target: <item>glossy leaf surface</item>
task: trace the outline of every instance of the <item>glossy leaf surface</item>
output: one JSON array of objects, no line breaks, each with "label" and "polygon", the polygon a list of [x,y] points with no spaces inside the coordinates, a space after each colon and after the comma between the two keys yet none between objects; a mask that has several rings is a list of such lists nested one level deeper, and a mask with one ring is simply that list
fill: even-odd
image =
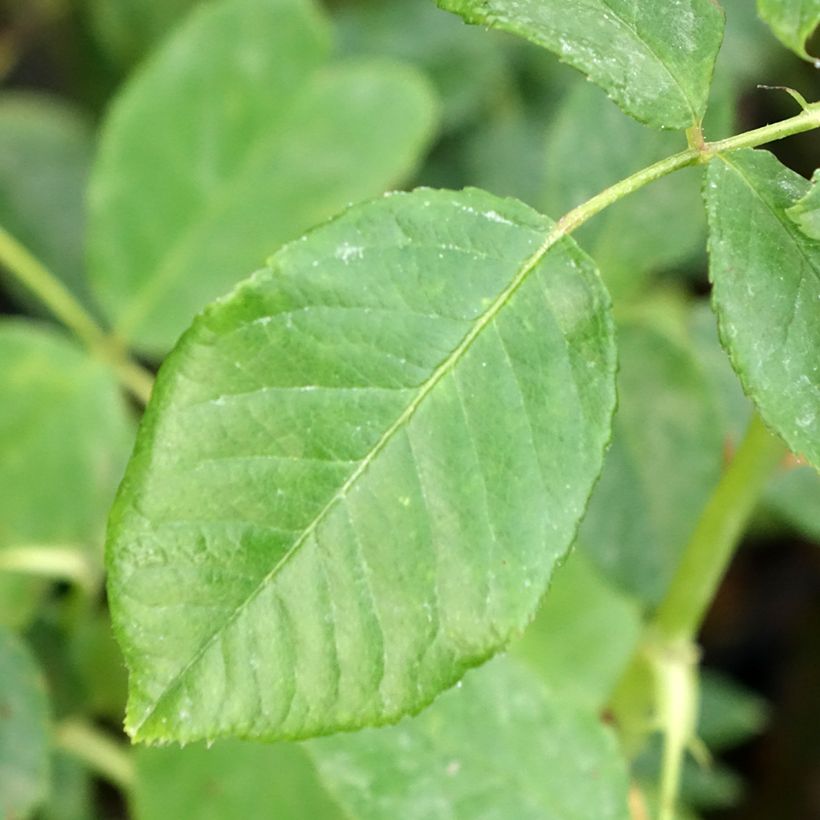
[{"label": "glossy leaf surface", "polygon": [[614,355],[607,296],[591,262],[570,239],[561,240],[542,258],[534,256],[554,223],[523,205],[473,190],[460,193],[420,190],[359,206],[275,255],[269,266],[200,316],[163,366],[112,518],[109,536],[109,587],[115,623],[131,674],[127,728],[138,740],[191,739],[231,734],[249,737],[294,738],[388,722],[421,708],[464,673],[496,652],[530,621],[556,560],[566,552],[601,463],[612,411]]},{"label": "glossy leaf surface", "polygon": [[677,0],[673,2],[614,0],[438,0],[439,6],[462,16],[467,22],[499,28],[522,36],[556,53],[564,61],[582,71],[597,84],[627,113],[641,121],[657,127],[685,128],[701,121],[704,115],[715,61],[722,41],[724,18],[719,6],[712,0]]},{"label": "glossy leaf surface", "polygon": [[748,149],[717,157],[709,166],[706,199],[710,230],[710,276],[714,285],[713,296],[722,341],[745,388],[765,420],[795,452],[804,454],[815,466],[820,466],[820,315],[820,242],[805,235],[786,212],[809,191],[808,181],[781,165],[771,153]]},{"label": "glossy leaf surface", "polygon": [[307,745],[327,786],[353,817],[388,820],[400,817],[409,820],[509,820],[627,820],[628,778],[615,738],[593,714],[579,711],[551,695],[534,674],[507,659],[499,658],[481,669],[469,672],[459,687],[447,692],[420,716],[402,721],[398,726],[314,741]]},{"label": "glossy leaf surface", "polygon": [[[0,321],[0,453],[0,549],[49,546],[71,547],[86,551],[91,559],[100,551],[106,515],[132,441],[133,430],[124,401],[109,369],[90,358],[59,332],[23,320]],[[24,621],[41,585],[40,581],[14,572],[0,572],[0,621],[19,623]]]},{"label": "glossy leaf surface", "polygon": [[432,130],[435,106],[426,82],[412,69],[379,60],[324,68],[327,49],[325,28],[313,5],[307,0],[237,0],[206,7],[193,16],[130,83],[115,104],[105,127],[91,186],[90,265],[94,284],[119,336],[151,355],[165,354],[196,312],[256,267],[280,245],[354,201],[374,195],[399,182],[414,165]]},{"label": "glossy leaf surface", "polygon": [[760,16],[768,23],[779,40],[786,46],[805,59],[816,61],[806,50],[807,41],[820,23],[820,0],[758,0],[757,5]]},{"label": "glossy leaf surface", "polygon": [[48,707],[44,684],[33,659],[22,643],[11,633],[0,626],[0,817],[26,819],[43,799],[48,788],[48,759],[49,749],[48,726]]},{"label": "glossy leaf surface", "polygon": [[709,387],[686,343],[640,319],[619,324],[619,404],[613,427],[613,439],[601,478],[596,487],[578,536],[579,549],[589,555],[608,578],[650,605],[659,602],[677,566],[692,528],[718,479],[722,463],[723,441],[716,408]]},{"label": "glossy leaf surface", "polygon": [[230,741],[217,743],[210,750],[201,744],[180,748],[139,749],[136,756],[137,774],[133,802],[134,820],[226,820],[230,818],[247,820],[342,820],[346,817],[320,784],[312,762],[300,745],[287,743],[267,745]]}]

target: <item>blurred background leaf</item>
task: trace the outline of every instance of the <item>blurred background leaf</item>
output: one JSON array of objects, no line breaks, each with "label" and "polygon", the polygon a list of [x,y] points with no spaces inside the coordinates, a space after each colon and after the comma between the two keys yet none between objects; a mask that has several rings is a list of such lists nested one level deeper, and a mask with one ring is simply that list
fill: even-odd
[{"label": "blurred background leaf", "polygon": [[[74,107],[57,97],[31,93],[7,93],[0,95],[0,223],[55,273],[85,305],[91,301],[86,279],[84,252],[85,220],[85,190],[94,147],[92,123]],[[37,309],[32,297],[9,281],[9,286],[25,307]]]},{"label": "blurred background leaf", "polygon": [[18,638],[0,625],[0,816],[13,820],[26,820],[46,795],[49,783],[49,714],[44,683],[33,659]]},{"label": "blurred background leaf", "polygon": [[[133,441],[134,427],[128,408],[108,367],[89,356],[57,330],[20,319],[0,320],[0,443],[0,567],[4,551],[64,547],[85,555],[92,566],[101,571],[103,537],[107,512]],[[19,571],[0,571],[0,622],[22,625],[30,618],[46,582]]]}]

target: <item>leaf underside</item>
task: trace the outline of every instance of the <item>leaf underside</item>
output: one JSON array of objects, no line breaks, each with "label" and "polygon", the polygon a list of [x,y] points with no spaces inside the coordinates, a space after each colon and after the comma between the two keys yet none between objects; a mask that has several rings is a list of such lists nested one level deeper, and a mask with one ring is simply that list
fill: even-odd
[{"label": "leaf underside", "polygon": [[614,402],[614,351],[607,296],[592,263],[569,238],[558,241],[542,259],[532,257],[554,224],[520,203],[472,190],[459,193],[420,190],[359,206],[279,252],[263,270],[199,317],[163,366],[111,519],[108,552],[111,610],[131,674],[126,728],[137,740],[190,740],[231,734],[257,738],[298,738],[390,722],[417,710],[521,631],[534,612],[555,563],[567,550],[601,464]]},{"label": "leaf underside", "polygon": [[495,27],[520,35],[556,53],[562,60],[579,69],[603,89],[626,113],[654,127],[685,128],[701,122],[705,111],[715,62],[722,40],[724,24],[723,12],[714,0],[680,0],[674,4],[653,0],[489,0],[437,0],[439,6],[462,16],[467,22]]},{"label": "leaf underside", "polygon": [[810,183],[780,164],[771,153],[748,149],[714,159],[708,170],[706,198],[710,229],[710,276],[714,284],[713,303],[718,315],[721,339],[746,390],[768,424],[779,433],[794,452],[803,454],[816,467],[820,467],[820,332],[820,242],[805,235],[787,211],[806,195]]}]

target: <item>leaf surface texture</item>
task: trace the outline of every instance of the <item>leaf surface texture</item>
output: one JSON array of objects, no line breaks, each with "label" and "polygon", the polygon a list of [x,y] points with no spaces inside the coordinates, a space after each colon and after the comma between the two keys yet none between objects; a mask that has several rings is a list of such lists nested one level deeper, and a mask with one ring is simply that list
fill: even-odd
[{"label": "leaf surface texture", "polygon": [[198,318],[163,367],[111,520],[109,539],[110,591],[116,627],[131,673],[127,729],[138,739],[193,739],[232,734],[249,737],[296,738],[393,721],[424,706],[468,669],[495,653],[530,620],[555,563],[567,550],[600,466],[613,406],[614,351],[607,296],[593,265],[569,238],[558,241],[543,257],[535,256],[554,223],[521,204],[476,191],[458,193],[421,190],[362,205],[279,252],[263,270]]},{"label": "leaf surface texture", "polygon": [[579,69],[603,89],[627,113],[641,121],[657,127],[684,128],[700,122],[704,115],[715,62],[722,41],[724,22],[723,12],[713,0],[498,0],[437,0],[440,7],[463,16],[468,22],[494,27],[520,35],[556,53],[562,60]]},{"label": "leaf surface texture", "polygon": [[713,284],[713,303],[718,316],[721,339],[744,386],[768,425],[778,432],[794,452],[804,455],[817,468],[820,463],[820,242],[805,235],[786,212],[807,194],[811,183],[785,167],[769,152],[747,149],[716,158],[709,166],[706,199],[710,230],[710,274]]}]

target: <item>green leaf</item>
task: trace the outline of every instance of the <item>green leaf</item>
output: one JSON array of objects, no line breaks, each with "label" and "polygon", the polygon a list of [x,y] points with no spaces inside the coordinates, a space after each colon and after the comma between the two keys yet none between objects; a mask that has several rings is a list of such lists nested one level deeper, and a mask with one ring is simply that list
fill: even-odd
[{"label": "green leaf", "polygon": [[[560,104],[548,128],[546,146],[542,161],[546,168],[545,185],[540,201],[546,213],[563,214],[613,184],[660,159],[682,150],[686,146],[680,135],[655,131],[641,126],[612,106],[596,88],[587,83],[577,83]],[[686,169],[617,203],[579,230],[576,241],[599,262],[603,275],[616,300],[642,295],[652,274],[685,262],[702,249],[706,234],[700,197],[700,169]]]},{"label": "green leaf", "polygon": [[551,692],[567,703],[574,703],[591,712],[599,712],[604,708],[632,656],[641,632],[641,616],[636,603],[614,589],[601,578],[584,554],[576,550],[556,573],[534,621],[527,629],[522,640],[512,643],[510,649],[512,654],[529,664],[542,678]]},{"label": "green leaf", "polygon": [[[30,322],[6,319],[0,322],[0,447],[0,558],[4,549],[48,546],[75,547],[86,551],[92,561],[101,550],[107,512],[133,439],[133,426],[124,401],[109,368],[86,355],[59,332]],[[0,571],[0,623],[21,624],[28,619],[43,582],[18,573]]]},{"label": "green leaf", "polygon": [[414,70],[391,63],[373,61],[322,68],[327,49],[325,30],[312,4],[304,0],[237,0],[206,7],[194,16],[136,76],[116,102],[104,129],[91,187],[90,264],[94,284],[119,336],[151,355],[164,354],[197,311],[236,282],[239,273],[258,267],[276,247],[355,201],[378,193],[402,179],[415,163],[430,134],[435,107],[426,82]]},{"label": "green leaf", "polygon": [[789,469],[780,473],[773,478],[765,493],[765,502],[768,508],[782,521],[790,525],[807,538],[820,544],[820,476],[812,466],[802,466]]},{"label": "green leaf", "polygon": [[482,117],[487,109],[509,88],[513,81],[501,37],[488,36],[486,32],[465,27],[454,17],[441,14],[429,0],[365,0],[341,5],[335,15],[335,21],[338,25],[341,52],[346,55],[387,56],[409,62],[424,70],[433,82],[442,101],[442,116],[445,128],[452,131]]},{"label": "green leaf", "polygon": [[285,743],[266,745],[233,741],[218,743],[210,749],[201,744],[180,748],[139,749],[136,754],[137,774],[133,798],[134,820],[227,820],[231,818],[250,820],[340,820],[345,817],[321,785],[311,761],[299,745]]},{"label": "green leaf", "polygon": [[592,558],[606,576],[648,604],[656,604],[662,598],[697,519],[719,477],[723,442],[717,412],[707,383],[688,345],[641,320],[619,324],[619,404],[614,423],[613,440],[599,484],[596,488],[578,536],[578,546]]},{"label": "green leaf", "polygon": [[707,669],[702,674],[700,684],[700,710],[697,734],[711,750],[717,751],[733,747],[760,733],[765,727],[768,720],[768,710],[766,702],[760,697],[726,677]]},{"label": "green leaf", "polygon": [[806,236],[816,240],[820,240],[820,168],[814,172],[812,180],[812,189],[800,200],[786,211],[801,229]]},{"label": "green leaf", "polygon": [[75,758],[57,751],[52,758],[52,775],[51,792],[47,801],[38,811],[36,820],[96,820],[99,816],[94,806],[94,784],[89,770]]},{"label": "green leaf", "polygon": [[82,0],[92,23],[93,32],[109,56],[126,65],[136,63],[161,39],[195,6],[202,0],[118,0],[114,2],[107,0]]},{"label": "green leaf", "polygon": [[0,817],[26,819],[45,797],[48,787],[49,770],[48,703],[43,682],[34,662],[24,645],[12,634],[0,626]]},{"label": "green leaf", "polygon": [[760,16],[767,22],[778,39],[786,46],[800,56],[814,63],[819,63],[806,50],[807,42],[820,23],[820,0],[758,0],[757,5]]},{"label": "green leaf", "polygon": [[[673,816],[675,820],[698,820],[698,816],[691,813],[692,809],[703,810],[726,809],[738,803],[743,793],[743,784],[737,774],[727,767],[713,763],[704,768],[689,756],[683,762],[680,789],[680,801]],[[663,743],[661,734],[655,734],[640,755],[633,764],[633,776],[641,786],[646,800],[647,817],[663,817],[658,785],[661,779],[663,760]]]},{"label": "green leaf", "polygon": [[820,297],[820,242],[807,237],[785,212],[808,191],[809,182],[780,164],[769,152],[748,149],[716,157],[709,165],[706,198],[710,235],[710,277],[713,283],[713,301],[719,320],[721,339],[746,390],[756,404],[764,420],[781,435],[792,450],[801,453],[816,466],[820,465],[820,315],[817,308]]},{"label": "green leaf", "polygon": [[543,257],[539,248],[555,224],[520,203],[473,190],[460,193],[419,190],[362,205],[279,252],[263,270],[199,317],[163,366],[112,518],[109,534],[109,588],[116,628],[131,674],[127,729],[137,740],[194,739],[231,734],[247,737],[296,738],[396,720],[427,705],[436,694],[494,653],[530,621],[555,563],[567,550],[600,466],[612,413],[614,355],[607,296],[592,263],[569,238],[558,241]]},{"label": "green leaf", "polygon": [[494,27],[520,35],[558,54],[562,60],[579,69],[598,85],[627,113],[641,121],[657,127],[684,128],[700,123],[704,115],[714,66],[723,35],[724,17],[719,5],[711,0],[683,0],[673,3],[660,3],[655,0],[460,0],[437,0],[439,6],[462,16],[467,22]]},{"label": "green leaf", "polygon": [[[690,325],[698,359],[706,374],[721,410],[721,427],[726,440],[725,449],[729,455],[739,443],[751,417],[753,406],[744,394],[740,383],[720,345],[713,313],[704,301],[691,312]],[[814,468],[791,466],[775,473],[765,491],[763,501],[765,508],[781,522],[797,530],[807,538],[820,542],[820,476]]]},{"label": "green leaf", "polygon": [[393,727],[314,741],[307,745],[325,784],[352,816],[378,820],[417,818],[551,820],[627,820],[628,777],[614,736],[592,714],[581,712],[548,692],[533,673],[501,657],[483,668],[469,673],[458,687],[446,693],[423,714]]},{"label": "green leaf", "polygon": [[[90,125],[75,109],[64,103],[44,95],[7,93],[0,97],[0,224],[28,248],[86,304],[90,299],[85,273],[83,239],[85,228],[85,191],[93,145]],[[32,301],[28,294],[19,295],[27,307]]]}]

